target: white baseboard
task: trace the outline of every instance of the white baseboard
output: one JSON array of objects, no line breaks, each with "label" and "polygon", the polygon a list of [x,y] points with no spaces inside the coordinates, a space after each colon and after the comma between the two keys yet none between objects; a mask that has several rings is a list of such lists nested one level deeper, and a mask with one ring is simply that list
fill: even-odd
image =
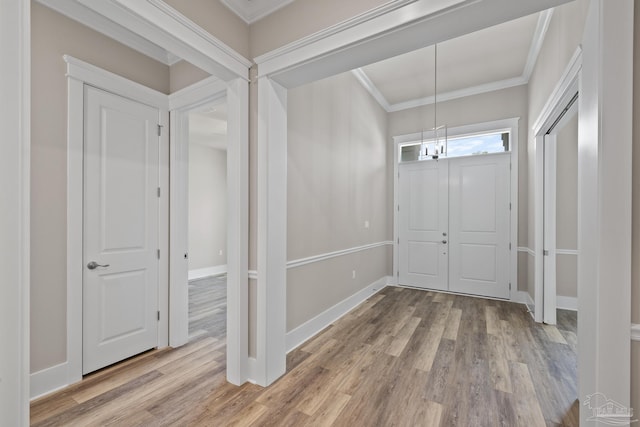
[{"label": "white baseboard", "polygon": [[557,296],[556,299],[556,307],[559,309],[563,309],[567,310],[576,311],[578,310],[578,299],[575,297]]},{"label": "white baseboard", "polygon": [[68,362],[63,363],[37,372],[30,374],[30,399],[33,400],[59,390],[69,385],[68,382]]},{"label": "white baseboard", "polygon": [[189,270],[188,275],[188,280],[192,280],[197,279],[225,274],[227,273],[227,265],[219,265],[221,266],[216,266],[199,269]]},{"label": "white baseboard", "polygon": [[287,352],[290,352],[329,326],[334,322],[352,310],[363,302],[368,298],[380,291],[390,283],[392,279],[391,277],[384,277],[349,297],[304,323],[286,334],[286,344]]},{"label": "white baseboard", "polygon": [[524,291],[517,291],[512,294],[512,301],[518,303],[526,305],[528,309],[532,316],[534,315],[535,303],[528,292]]}]

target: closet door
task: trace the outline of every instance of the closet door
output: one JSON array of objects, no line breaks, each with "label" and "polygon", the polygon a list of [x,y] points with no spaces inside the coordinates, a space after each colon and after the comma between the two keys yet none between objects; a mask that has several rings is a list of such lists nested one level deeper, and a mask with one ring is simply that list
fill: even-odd
[{"label": "closet door", "polygon": [[403,285],[438,290],[448,290],[448,284],[448,165],[447,161],[425,161],[399,164],[399,283]]},{"label": "closet door", "polygon": [[500,298],[509,298],[509,287],[510,195],[510,153],[455,158],[449,160],[450,250],[449,290],[455,292]]}]

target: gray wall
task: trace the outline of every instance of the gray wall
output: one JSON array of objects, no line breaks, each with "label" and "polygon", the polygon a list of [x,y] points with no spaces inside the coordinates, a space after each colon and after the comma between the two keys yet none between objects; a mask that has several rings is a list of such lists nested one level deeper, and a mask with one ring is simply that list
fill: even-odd
[{"label": "gray wall", "polygon": [[[557,140],[556,229],[556,249],[577,250],[577,211],[578,205],[577,201],[578,183],[578,116],[577,114],[558,132]],[[577,297],[577,254],[557,254],[556,259],[556,279],[557,295],[571,297]]]},{"label": "gray wall", "polygon": [[62,363],[66,361],[66,201],[67,145],[66,118],[67,95],[66,68],[62,56],[68,54],[164,93],[169,92],[169,68],[32,1],[32,92],[31,199],[31,371],[35,372]]},{"label": "gray wall", "polygon": [[217,266],[226,265],[227,261],[227,160],[226,151],[195,143],[190,143],[189,150],[189,270],[193,270]]},{"label": "gray wall", "polygon": [[[389,240],[387,207],[391,200],[387,192],[388,163],[387,158],[387,114],[349,72],[291,90],[288,97],[288,226],[287,233],[288,261]],[[288,270],[287,281],[287,329],[291,330],[384,276],[391,275],[391,253],[388,247],[381,247]],[[356,270],[356,278],[352,279],[352,270]],[[369,221],[369,228],[365,228],[365,221]]]}]

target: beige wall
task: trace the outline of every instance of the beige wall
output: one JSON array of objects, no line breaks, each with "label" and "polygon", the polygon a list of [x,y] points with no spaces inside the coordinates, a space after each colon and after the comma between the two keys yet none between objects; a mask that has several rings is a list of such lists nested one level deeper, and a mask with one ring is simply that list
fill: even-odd
[{"label": "beige wall", "polygon": [[[288,97],[288,183],[287,236],[288,260],[292,260],[389,240],[387,207],[390,202],[387,192],[387,117],[385,112],[357,81],[350,72],[291,90]],[[384,276],[391,275],[391,253],[383,247],[289,270],[287,285],[287,323],[290,330]],[[356,279],[352,279],[352,270],[356,270]],[[369,228],[365,228],[365,221],[369,221]]]},{"label": "beige wall", "polygon": [[75,57],[165,93],[169,92],[169,68],[34,2],[32,6],[32,86],[31,221],[31,371],[35,372],[64,362],[66,358],[66,181],[67,136],[66,132],[67,84],[65,75],[66,69],[62,54],[69,54]]},{"label": "beige wall", "polygon": [[[577,114],[558,132],[557,139],[556,213],[556,249],[577,250],[577,227],[578,157],[578,116]],[[557,268],[556,279],[557,295],[571,297],[577,297],[577,255],[560,254],[556,258]]]},{"label": "beige wall", "polygon": [[249,44],[249,28],[247,24],[221,2],[218,0],[163,0],[168,4],[224,43],[246,58],[249,58],[250,53]]},{"label": "beige wall", "polygon": [[[519,126],[519,157],[518,161],[519,173],[519,223],[518,246],[527,247],[527,214],[528,210],[527,199],[527,158],[526,147],[528,123],[527,90],[526,85],[510,88],[439,103],[438,108],[439,123],[446,123],[448,127],[452,127],[516,117],[520,117]],[[401,111],[389,114],[389,133],[390,139],[395,136],[419,132],[423,129],[432,127],[434,109],[431,105]],[[527,281],[523,281],[526,276],[528,265],[525,258],[518,256],[518,286],[520,290],[526,290]],[[388,163],[393,165],[393,153],[391,150]],[[389,180],[393,181],[393,177],[389,174]]]},{"label": "beige wall", "polygon": [[[528,85],[528,122],[532,124],[536,121],[548,99],[581,41],[589,3],[589,0],[577,0],[556,8],[555,10],[536,64]],[[522,149],[528,153],[528,188],[526,193],[528,198],[528,213],[527,242],[533,250],[535,226],[534,222],[535,172],[535,139],[530,128],[529,130],[527,142],[522,144]],[[535,276],[533,256],[529,255],[530,280],[529,287],[529,295],[535,300],[535,291],[534,286]]]},{"label": "beige wall", "polygon": [[201,269],[216,266],[226,265],[227,261],[227,183],[226,179],[227,167],[227,160],[226,151],[190,142],[189,150],[189,270]]},{"label": "beige wall", "polygon": [[185,61],[180,61],[170,67],[170,81],[169,85],[170,93],[173,93],[177,91],[200,81],[210,76],[210,74],[203,70]]},{"label": "beige wall", "polygon": [[251,59],[255,57],[344,21],[386,3],[388,0],[351,0],[347,1],[341,0],[297,0],[283,8],[251,25],[250,30],[250,47]]}]

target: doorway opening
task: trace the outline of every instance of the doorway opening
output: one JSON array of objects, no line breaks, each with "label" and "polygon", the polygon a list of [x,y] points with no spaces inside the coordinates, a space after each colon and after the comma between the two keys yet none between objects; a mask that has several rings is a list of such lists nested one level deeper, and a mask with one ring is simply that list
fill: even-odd
[{"label": "doorway opening", "polygon": [[192,342],[208,337],[218,340],[220,344],[224,344],[226,335],[227,297],[227,139],[227,113],[225,100],[223,99],[194,109],[188,112],[188,210],[188,267],[189,321],[188,340]]},{"label": "doorway opening", "polygon": [[557,116],[544,136],[544,217],[543,282],[544,322],[548,324],[556,324],[559,309],[577,311],[577,240],[578,148],[578,93],[576,92]]}]

